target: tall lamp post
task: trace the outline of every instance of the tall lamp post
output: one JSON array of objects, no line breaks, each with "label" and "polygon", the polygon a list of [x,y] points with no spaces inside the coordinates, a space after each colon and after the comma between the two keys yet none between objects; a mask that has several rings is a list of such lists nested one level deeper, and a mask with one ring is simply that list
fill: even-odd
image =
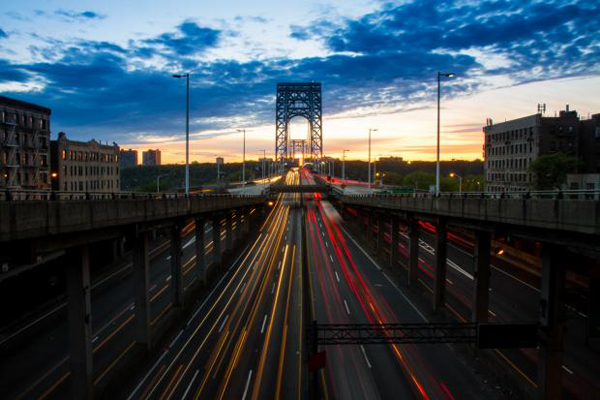
[{"label": "tall lamp post", "polygon": [[342,183],[344,183],[345,179],[345,158],[346,152],[351,151],[346,149],[344,151],[343,149],[343,154],[342,171]]},{"label": "tall lamp post", "polygon": [[462,181],[463,177],[457,173],[451,172],[450,175],[450,177],[457,177],[459,181],[459,193],[462,193]]},{"label": "tall lamp post", "polygon": [[371,189],[371,133],[374,132],[378,131],[378,129],[375,129],[369,128],[369,132],[368,151],[368,188]]},{"label": "tall lamp post", "polygon": [[243,132],[243,157],[242,174],[243,188],[245,188],[245,151],[246,145],[245,141],[246,133],[246,129],[237,129],[238,132]]},{"label": "tall lamp post", "polygon": [[157,190],[157,194],[161,193],[160,192],[160,178],[163,177],[167,176],[167,174],[165,174],[157,176],[156,185]]},{"label": "tall lamp post", "polygon": [[190,73],[184,74],[174,74],[173,77],[176,78],[186,78],[186,159],[185,180],[185,190],[186,196],[189,196],[189,81]]},{"label": "tall lamp post", "polygon": [[264,148],[263,150],[259,150],[263,152],[263,158],[261,164],[261,168],[262,180],[264,181],[266,175],[265,174],[266,151]]},{"label": "tall lamp post", "polygon": [[448,78],[452,78],[456,75],[453,73],[442,73],[438,72],[437,75],[437,129],[437,146],[436,169],[436,186],[435,195],[439,197],[440,189],[440,108],[441,78],[444,77]]}]

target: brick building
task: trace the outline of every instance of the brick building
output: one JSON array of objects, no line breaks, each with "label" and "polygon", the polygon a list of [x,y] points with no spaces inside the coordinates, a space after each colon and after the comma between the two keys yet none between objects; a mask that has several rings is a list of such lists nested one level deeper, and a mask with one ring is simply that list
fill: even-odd
[{"label": "brick building", "polygon": [[0,188],[12,190],[50,190],[49,164],[50,126],[51,110],[41,106],[6,97],[0,95]]},{"label": "brick building", "polygon": [[120,152],[119,146],[115,143],[108,145],[103,144],[93,139],[87,142],[76,141],[68,139],[66,135],[61,132],[57,140],[51,142],[51,152],[52,174],[58,176],[52,180],[52,190],[75,192],[118,192],[120,188],[120,170],[119,166]]}]

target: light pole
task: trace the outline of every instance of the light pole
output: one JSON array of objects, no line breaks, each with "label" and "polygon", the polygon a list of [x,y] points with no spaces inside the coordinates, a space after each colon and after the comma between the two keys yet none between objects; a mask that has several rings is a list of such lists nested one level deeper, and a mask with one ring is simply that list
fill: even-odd
[{"label": "light pole", "polygon": [[368,151],[368,186],[370,190],[371,188],[371,133],[374,131],[378,131],[378,129],[375,129],[369,128],[369,132]]},{"label": "light pole", "polygon": [[176,78],[186,78],[186,159],[185,180],[185,190],[186,196],[189,196],[189,81],[190,73],[184,74],[174,74],[173,77]]},{"label": "light pole", "polygon": [[459,193],[462,193],[462,181],[463,177],[460,175],[456,173],[452,172],[451,174],[450,172],[450,177],[457,177],[459,181]]},{"label": "light pole", "polygon": [[237,129],[238,132],[243,132],[243,157],[242,174],[243,188],[245,188],[245,149],[246,145],[245,141],[246,133],[246,129]]},{"label": "light pole", "polygon": [[264,148],[262,151],[263,153],[263,157],[261,165],[262,178],[263,182],[265,178],[265,173],[266,151]]},{"label": "light pole", "polygon": [[157,176],[156,185],[157,190],[157,194],[161,193],[160,192],[160,178],[168,175],[164,174],[162,175]]},{"label": "light pole", "polygon": [[346,152],[351,151],[349,150],[343,150],[343,155],[342,172],[342,178],[343,184],[345,181],[345,156]]},{"label": "light pole", "polygon": [[436,169],[436,188],[435,195],[439,197],[440,189],[440,136],[440,107],[441,77],[451,78],[455,76],[454,73],[443,73],[437,72],[437,84],[438,82],[437,91],[437,146]]}]

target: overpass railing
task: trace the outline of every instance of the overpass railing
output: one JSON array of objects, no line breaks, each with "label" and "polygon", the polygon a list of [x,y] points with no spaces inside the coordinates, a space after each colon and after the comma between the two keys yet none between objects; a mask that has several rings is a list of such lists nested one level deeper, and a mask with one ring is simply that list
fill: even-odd
[{"label": "overpass railing", "polygon": [[548,190],[546,191],[520,191],[498,192],[443,192],[436,196],[434,193],[423,192],[409,193],[383,193],[374,191],[368,194],[349,194],[344,196],[357,198],[372,197],[421,198],[433,198],[437,197],[446,198],[471,198],[494,199],[552,199],[559,200],[563,199],[588,200],[600,200],[600,190]]},{"label": "overpass railing", "polygon": [[[163,192],[159,193],[145,192],[89,192],[34,190],[6,190],[0,192],[0,201],[64,201],[75,200],[79,201],[84,200],[112,200],[135,199],[153,199],[157,200],[164,199],[171,199],[186,198],[186,193],[172,192]],[[211,198],[215,197],[234,198],[240,198],[257,197],[250,195],[223,193],[208,193],[198,192],[196,193],[190,193],[187,197],[194,198]]]}]

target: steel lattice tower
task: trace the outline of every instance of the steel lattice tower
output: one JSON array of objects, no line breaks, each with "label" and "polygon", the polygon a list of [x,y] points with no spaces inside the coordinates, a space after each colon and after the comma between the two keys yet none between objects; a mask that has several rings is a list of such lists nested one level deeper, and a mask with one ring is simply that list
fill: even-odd
[{"label": "steel lattice tower", "polygon": [[276,145],[275,150],[276,156],[279,162],[284,162],[291,154],[289,144],[289,131],[288,126],[291,119],[297,116],[301,116],[307,119],[309,126],[309,131],[307,139],[308,147],[306,150],[308,156],[313,160],[322,158],[323,149],[322,136],[322,111],[321,82],[312,82],[308,83],[277,83],[276,111]]}]

